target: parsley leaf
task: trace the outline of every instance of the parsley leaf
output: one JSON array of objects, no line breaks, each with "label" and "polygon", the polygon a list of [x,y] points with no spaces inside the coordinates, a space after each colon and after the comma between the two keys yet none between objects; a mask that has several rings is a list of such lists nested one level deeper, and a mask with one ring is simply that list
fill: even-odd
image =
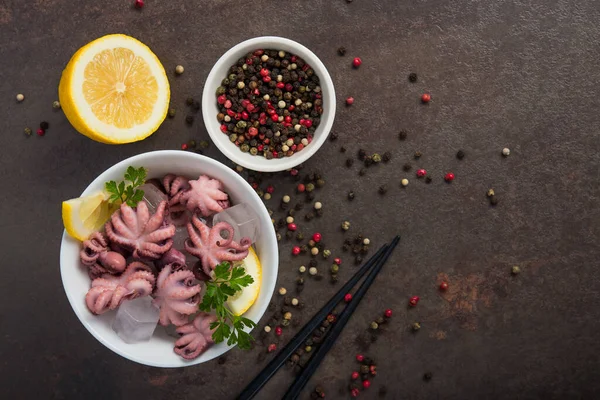
[{"label": "parsley leaf", "polygon": [[145,192],[136,188],[144,184],[147,174],[145,167],[136,168],[129,166],[124,176],[124,180],[117,184],[115,181],[110,181],[105,183],[105,190],[110,194],[108,202],[112,203],[125,203],[134,208],[143,198]]},{"label": "parsley leaf", "polygon": [[254,282],[253,278],[241,267],[236,267],[232,269],[228,262],[223,262],[215,267],[213,271],[214,275],[214,279],[206,282],[206,288],[202,303],[198,306],[201,311],[209,312],[214,310],[218,319],[209,326],[214,330],[212,337],[215,343],[219,343],[227,340],[228,345],[236,345],[241,349],[251,349],[251,344],[254,339],[250,334],[244,331],[244,327],[251,328],[257,326],[252,320],[239,316],[235,316],[226,305],[228,297],[236,295],[234,294]]}]

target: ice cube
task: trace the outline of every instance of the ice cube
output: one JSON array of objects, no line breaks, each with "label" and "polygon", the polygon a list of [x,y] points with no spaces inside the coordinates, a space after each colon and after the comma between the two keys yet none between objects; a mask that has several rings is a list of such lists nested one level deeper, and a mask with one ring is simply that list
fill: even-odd
[{"label": "ice cube", "polygon": [[187,228],[188,227],[184,225],[184,226],[177,227],[175,231],[175,234],[172,239],[173,239],[173,244],[172,248],[174,248],[182,252],[185,248],[184,245],[185,241],[189,238],[189,234]]},{"label": "ice cube", "polygon": [[163,192],[155,185],[151,183],[146,183],[137,189],[144,191],[144,195],[143,199],[148,206],[150,213],[154,214],[158,206],[161,201],[168,201],[167,195]]},{"label": "ice cube", "polygon": [[181,336],[176,330],[177,328],[178,327],[172,324],[167,325],[169,326],[163,327],[165,331],[169,336],[179,339]]},{"label": "ice cube", "polygon": [[118,311],[112,325],[113,329],[122,340],[128,344],[147,341],[151,339],[159,319],[159,308],[152,304],[152,299],[149,295],[135,299],[124,301],[119,307]]},{"label": "ice cube", "polygon": [[227,222],[234,228],[234,235],[233,240],[239,242],[242,237],[249,237],[253,244],[258,238],[260,234],[260,228],[258,216],[248,204],[244,203],[241,203],[228,208],[213,216],[213,226],[221,222]]}]

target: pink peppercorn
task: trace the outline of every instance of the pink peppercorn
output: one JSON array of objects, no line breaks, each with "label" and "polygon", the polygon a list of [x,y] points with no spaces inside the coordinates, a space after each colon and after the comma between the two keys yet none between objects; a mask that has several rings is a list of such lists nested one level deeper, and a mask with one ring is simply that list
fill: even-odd
[{"label": "pink peppercorn", "polygon": [[368,389],[370,387],[371,383],[369,380],[364,380],[362,383],[363,388]]},{"label": "pink peppercorn", "polygon": [[227,100],[225,95],[224,94],[217,97],[218,104],[223,105],[225,102]]},{"label": "pink peppercorn", "polygon": [[181,146],[182,151],[183,150],[187,150],[188,149],[188,145],[187,143],[183,143]]},{"label": "pink peppercorn", "polygon": [[232,102],[230,100],[226,100],[224,104],[224,106],[227,110],[228,109],[232,107]]},{"label": "pink peppercorn", "polygon": [[277,336],[281,336],[282,334],[282,328],[279,326],[278,325],[275,329],[275,333]]},{"label": "pink peppercorn", "polygon": [[344,301],[347,303],[351,301],[352,299],[352,294],[349,293],[344,296]]},{"label": "pink peppercorn", "polygon": [[308,128],[312,127],[312,120],[306,120],[304,125],[307,129]]},{"label": "pink peppercorn", "polygon": [[263,77],[269,76],[270,74],[269,70],[265,68],[262,68],[260,71],[260,75]]},{"label": "pink peppercorn", "polygon": [[418,169],[416,172],[417,177],[425,177],[427,173],[425,169]]},{"label": "pink peppercorn", "polygon": [[267,193],[272,194],[274,191],[274,187],[272,185],[268,185],[270,186],[267,186],[266,191]]},{"label": "pink peppercorn", "polygon": [[428,103],[431,99],[431,95],[426,93],[421,96],[421,101],[424,103]]},{"label": "pink peppercorn", "polygon": [[341,259],[337,257],[335,258],[334,259],[334,263],[338,265],[341,265]]},{"label": "pink peppercorn", "polygon": [[439,287],[440,290],[445,291],[449,288],[449,287],[448,283],[444,281],[443,283],[442,281]]},{"label": "pink peppercorn", "polygon": [[444,178],[446,182],[450,182],[454,180],[455,178],[455,177],[454,173],[450,172],[448,172],[445,176]]},{"label": "pink peppercorn", "polygon": [[220,127],[220,130],[224,133],[228,132],[227,131],[227,126],[224,124],[223,123]]},{"label": "pink peppercorn", "polygon": [[259,151],[263,151],[264,147],[264,146],[265,145],[261,144],[257,146],[257,150]]},{"label": "pink peppercorn", "polygon": [[292,254],[295,255],[299,255],[301,251],[300,247],[298,246],[294,246],[292,250]]},{"label": "pink peppercorn", "polygon": [[418,296],[414,296],[410,298],[409,303],[412,307],[416,306],[417,305],[419,301],[419,297]]},{"label": "pink peppercorn", "polygon": [[37,129],[37,132],[36,132],[38,136],[44,136],[45,134],[45,130],[41,128]]},{"label": "pink peppercorn", "polygon": [[253,137],[257,135],[258,134],[258,130],[254,127],[250,127],[252,128],[249,128],[248,133],[251,137]]},{"label": "pink peppercorn", "polygon": [[349,106],[353,104],[354,102],[354,98],[352,97],[348,97],[346,100],[346,104]]},{"label": "pink peppercorn", "polygon": [[317,232],[313,234],[312,239],[314,242],[319,243],[321,241],[322,237],[323,236],[319,233]]},{"label": "pink peppercorn", "polygon": [[297,185],[297,192],[300,193],[304,192],[305,190],[305,185],[301,183]]},{"label": "pink peppercorn", "polygon": [[264,76],[263,78],[263,82],[268,83],[271,81],[271,77],[269,76]]},{"label": "pink peppercorn", "polygon": [[357,68],[362,64],[362,61],[360,57],[355,57],[353,60],[353,65],[356,69]]},{"label": "pink peppercorn", "polygon": [[277,348],[276,344],[270,344],[268,347],[268,351],[269,353],[275,351]]},{"label": "pink peppercorn", "polygon": [[351,396],[354,397],[358,397],[360,393],[359,389],[355,388],[354,387],[351,391]]},{"label": "pink peppercorn", "polygon": [[351,378],[353,380],[355,380],[359,378],[359,372],[355,371],[353,373],[352,371]]},{"label": "pink peppercorn", "polygon": [[294,223],[289,223],[287,226],[288,230],[292,231],[296,231],[297,229],[297,225]]},{"label": "pink peppercorn", "polygon": [[284,121],[287,123],[291,123],[292,121],[291,115],[290,117],[289,115],[284,117]]},{"label": "pink peppercorn", "polygon": [[143,8],[144,6],[144,0],[136,0],[135,3],[135,7],[139,9]]},{"label": "pink peppercorn", "polygon": [[274,122],[278,122],[279,116],[274,112],[271,116],[272,121]]},{"label": "pink peppercorn", "polygon": [[289,83],[288,82],[285,86],[285,90],[289,92],[291,92],[293,89],[293,85]]},{"label": "pink peppercorn", "polygon": [[387,318],[391,318],[392,316],[392,310],[390,309],[386,309],[384,313],[385,317]]},{"label": "pink peppercorn", "polygon": [[281,89],[285,88],[285,83],[282,82],[278,82],[276,85],[277,88]]},{"label": "pink peppercorn", "polygon": [[298,175],[298,170],[296,169],[291,169],[290,174],[290,175],[294,176]]},{"label": "pink peppercorn", "polygon": [[364,356],[362,354],[358,354],[356,355],[356,359],[358,362],[362,362],[364,360]]}]

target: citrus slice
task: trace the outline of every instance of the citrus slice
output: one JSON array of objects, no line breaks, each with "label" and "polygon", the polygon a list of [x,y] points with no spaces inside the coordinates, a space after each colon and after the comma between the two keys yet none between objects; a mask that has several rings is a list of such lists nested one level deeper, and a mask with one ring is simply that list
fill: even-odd
[{"label": "citrus slice", "polygon": [[128,143],[144,139],[156,131],[167,115],[170,96],[170,87],[164,68],[154,53],[145,45],[136,39],[122,34],[115,34],[102,37],[87,44],[75,53],[63,71],[59,86],[59,99],[63,110],[67,118],[77,131],[94,140],[110,144]]},{"label": "citrus slice", "polygon": [[258,296],[260,290],[262,270],[258,256],[252,247],[250,247],[248,256],[241,261],[233,263],[233,267],[242,266],[248,275],[252,276],[254,282],[237,293],[233,296],[228,298],[227,303],[230,310],[237,316],[244,314],[255,302]]},{"label": "citrus slice", "polygon": [[85,240],[93,233],[101,229],[106,221],[110,218],[111,214],[115,211],[116,207],[109,204],[108,200],[109,196],[104,192],[99,192],[94,194],[78,198],[63,201],[62,206],[62,215],[64,227],[69,235],[81,241]]}]

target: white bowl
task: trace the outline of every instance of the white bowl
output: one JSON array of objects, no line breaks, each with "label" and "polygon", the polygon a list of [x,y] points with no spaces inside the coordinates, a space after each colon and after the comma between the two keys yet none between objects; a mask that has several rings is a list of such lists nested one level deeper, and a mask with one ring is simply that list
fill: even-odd
[{"label": "white bowl", "polygon": [[[260,199],[250,185],[231,169],[212,159],[189,152],[177,151],[156,151],[138,155],[118,163],[101,174],[85,189],[82,195],[87,195],[103,189],[104,182],[112,180],[118,181],[123,179],[124,173],[128,166],[148,168],[149,178],[160,178],[166,174],[171,173],[194,177],[205,174],[222,182],[233,203],[246,202],[255,210],[259,217],[261,233],[255,247],[262,265],[262,282],[259,295],[255,303],[244,315],[257,323],[266,310],[275,287],[278,269],[278,254],[276,237],[268,212]],[[150,366],[163,367],[183,367],[203,363],[221,355],[231,348],[224,343],[214,345],[195,360],[185,360],[173,352],[175,338],[167,335],[164,328],[158,325],[150,342],[128,344],[122,341],[110,327],[117,311],[112,311],[96,317],[87,309],[84,299],[90,285],[90,278],[79,257],[81,243],[64,232],[61,245],[60,260],[61,275],[64,289],[74,312],[85,327],[94,337],[107,347],[118,354],[133,361]]]},{"label": "white bowl", "polygon": [[[336,105],[335,92],[332,80],[325,66],[315,54],[303,45],[289,39],[272,36],[265,36],[247,40],[235,46],[226,52],[216,63],[209,74],[204,87],[202,99],[202,109],[204,122],[207,130],[212,140],[224,155],[237,164],[253,170],[265,172],[274,172],[289,169],[305,161],[315,154],[325,141],[332,127],[335,115]],[[220,131],[220,124],[217,120],[218,110],[217,106],[216,91],[222,81],[228,74],[229,68],[236,63],[239,58],[256,49],[272,49],[283,50],[299,56],[307,62],[319,77],[322,90],[323,112],[320,123],[315,132],[312,142],[301,151],[294,154],[290,157],[268,160],[261,156],[253,156],[249,153],[244,153],[229,140],[229,136]]]}]

